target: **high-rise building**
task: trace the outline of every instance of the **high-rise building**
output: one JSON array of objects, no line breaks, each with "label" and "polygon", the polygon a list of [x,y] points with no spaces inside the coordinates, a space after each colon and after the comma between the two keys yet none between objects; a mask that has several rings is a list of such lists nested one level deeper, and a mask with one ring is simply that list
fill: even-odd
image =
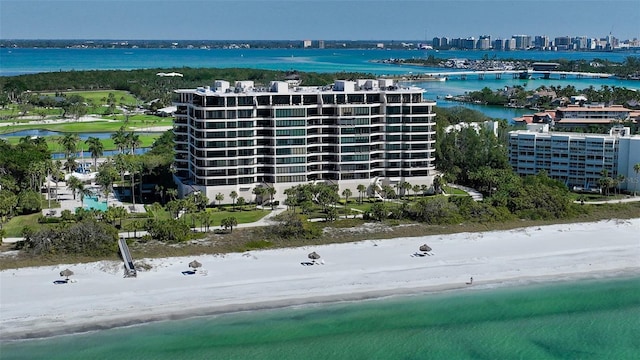
[{"label": "high-rise building", "polygon": [[477,43],[476,49],[486,50],[491,48],[491,36],[487,35],[481,35],[478,40]]},{"label": "high-rise building", "polygon": [[548,36],[543,35],[541,36],[536,36],[534,40],[534,47],[538,48],[539,49],[546,49],[550,47],[550,41]]},{"label": "high-rise building", "polygon": [[531,36],[527,35],[513,35],[512,37],[515,41],[515,47],[516,49],[525,50],[531,47]]},{"label": "high-rise building", "polygon": [[505,39],[504,48],[504,50],[515,50],[517,49],[516,44],[516,40],[513,38],[509,39]]},{"label": "high-rise building", "polygon": [[578,37],[574,37],[572,40],[572,44],[574,49],[578,49],[581,50],[587,49],[587,37],[585,36],[582,36]]},{"label": "high-rise building", "polygon": [[257,87],[250,81],[237,81],[233,87],[227,81],[216,81],[213,87],[176,90],[177,96],[174,128],[175,140],[175,178],[182,196],[195,191],[200,191],[212,200],[219,192],[226,196],[232,191],[250,200],[254,187],[267,187],[276,189],[276,199],[283,199],[284,190],[301,183],[320,182],[336,184],[342,189],[348,188],[355,194],[359,185],[370,187],[392,185],[405,181],[415,185],[431,185],[434,176],[435,114],[432,110],[436,103],[423,98],[423,88],[401,86],[389,79],[367,80],[339,81],[324,87],[293,87],[282,81],[273,82],[265,87]]}]

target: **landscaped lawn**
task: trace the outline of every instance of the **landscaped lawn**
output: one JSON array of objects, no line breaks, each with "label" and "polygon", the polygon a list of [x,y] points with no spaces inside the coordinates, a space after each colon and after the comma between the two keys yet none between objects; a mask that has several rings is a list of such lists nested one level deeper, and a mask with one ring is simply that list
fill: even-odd
[{"label": "landscaped lawn", "polygon": [[42,225],[38,223],[38,219],[42,213],[35,213],[35,214],[16,216],[10,219],[7,223],[3,225],[3,228],[6,232],[4,237],[22,237],[22,232],[25,226],[29,226],[33,228],[33,229],[37,229]]},{"label": "landscaped lawn", "polygon": [[[50,136],[43,137],[47,143],[49,150],[53,153],[60,153],[64,151],[58,141],[62,137]],[[140,144],[138,148],[151,147],[156,139],[161,136],[161,133],[154,133],[152,134],[144,134],[139,136]],[[101,139],[105,151],[112,150],[117,150],[113,140],[109,138],[110,139]],[[88,147],[82,139],[77,145],[78,152],[79,151],[83,150],[87,159],[92,154],[88,151]],[[14,145],[20,142],[20,137],[7,137],[6,139],[8,143]]]},{"label": "landscaped lawn", "polygon": [[[213,221],[211,226],[219,226],[222,219],[229,217],[236,217],[238,224],[251,223],[259,220],[270,213],[270,210],[242,210],[237,209],[236,211],[226,209],[221,211],[216,208],[208,208],[206,212],[212,214],[212,219]],[[158,219],[169,219],[171,216],[168,211],[161,209],[155,214]],[[185,214],[184,217],[188,224],[192,224],[192,214]],[[196,217],[195,223],[197,227],[201,226],[200,220]],[[147,207],[151,217],[153,217],[151,210]]]},{"label": "landscaped lawn", "polygon": [[442,186],[443,191],[447,194],[452,195],[465,196],[469,194],[464,191],[456,188],[455,188],[447,186]]},{"label": "landscaped lawn", "polygon": [[[69,97],[73,95],[78,95],[82,97],[88,101],[86,102],[92,102],[97,105],[101,105],[106,104],[106,99],[108,99],[110,93],[114,94],[115,101],[117,105],[123,104],[131,106],[137,104],[137,99],[127,91],[119,90],[99,90],[95,91],[76,91],[62,92],[65,96]],[[43,93],[40,95],[50,96],[54,96],[56,93]]]}]

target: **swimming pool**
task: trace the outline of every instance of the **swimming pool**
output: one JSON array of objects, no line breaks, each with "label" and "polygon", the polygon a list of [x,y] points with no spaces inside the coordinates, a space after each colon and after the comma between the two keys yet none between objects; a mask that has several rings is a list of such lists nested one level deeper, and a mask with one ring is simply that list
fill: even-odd
[{"label": "swimming pool", "polygon": [[107,209],[107,205],[106,201],[99,201],[97,196],[85,196],[83,200],[83,204],[85,209],[93,209],[97,210],[106,211]]}]

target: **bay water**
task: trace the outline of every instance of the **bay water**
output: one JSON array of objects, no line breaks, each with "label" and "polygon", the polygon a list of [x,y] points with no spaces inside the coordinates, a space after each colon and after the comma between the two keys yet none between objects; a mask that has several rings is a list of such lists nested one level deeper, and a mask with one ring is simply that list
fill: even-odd
[{"label": "bay water", "polygon": [[[30,73],[81,70],[126,70],[152,68],[250,68],[285,71],[292,70],[321,73],[342,71],[368,73],[376,75],[404,75],[443,71],[443,69],[404,64],[400,65],[379,62],[386,59],[424,59],[431,55],[444,59],[454,58],[479,59],[484,57],[492,59],[528,59],[538,61],[547,61],[563,59],[591,61],[595,59],[622,62],[628,57],[640,57],[640,52],[624,51],[617,52],[533,51],[468,51],[454,50],[440,51],[430,50],[328,49],[192,49],[101,48],[95,49],[61,48],[0,48],[0,76],[11,76]],[[640,90],[640,81],[613,79],[570,78],[534,79],[523,80],[506,77],[500,80],[489,76],[482,80],[472,77],[462,80],[458,78],[451,78],[444,82],[412,82],[412,84],[423,88],[427,99],[436,100],[441,107],[462,106],[480,111],[491,117],[510,120],[529,112],[529,110],[466,104],[443,99],[448,95],[461,95],[466,92],[480,90],[485,87],[495,90],[510,86],[520,85],[531,91],[541,86],[575,86],[578,90],[592,86],[598,89],[602,86],[617,86]]]},{"label": "bay water", "polygon": [[45,339],[15,341],[1,344],[0,359],[110,359],[115,357],[133,359],[390,359],[637,359],[640,347],[640,277],[613,278],[543,283],[485,289],[471,288],[449,292],[394,297],[356,302],[311,305],[299,307],[247,312],[152,323]]}]

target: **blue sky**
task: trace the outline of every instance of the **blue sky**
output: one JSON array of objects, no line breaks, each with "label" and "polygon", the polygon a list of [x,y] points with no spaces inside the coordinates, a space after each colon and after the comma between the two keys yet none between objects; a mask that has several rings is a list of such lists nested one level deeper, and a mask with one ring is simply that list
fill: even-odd
[{"label": "blue sky", "polygon": [[640,38],[640,0],[416,0],[412,1],[396,0],[379,1],[365,0],[298,0],[292,1],[270,0],[73,0],[0,0],[0,39],[135,39],[198,40],[299,40],[303,39],[350,40],[429,40],[435,36],[468,37],[487,34],[495,38],[507,38],[515,34],[559,36],[574,36],[603,37],[611,33],[619,39]]}]

